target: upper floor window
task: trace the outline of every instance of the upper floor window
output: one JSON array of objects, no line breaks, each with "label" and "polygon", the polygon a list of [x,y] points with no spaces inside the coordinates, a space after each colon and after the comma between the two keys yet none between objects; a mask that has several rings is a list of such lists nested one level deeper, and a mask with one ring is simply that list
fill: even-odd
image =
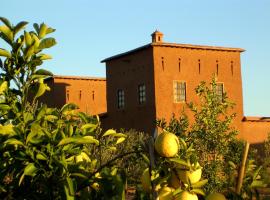
[{"label": "upper floor window", "polygon": [[231,63],[231,73],[233,77],[234,69],[234,64],[232,60]]},{"label": "upper floor window", "polygon": [[92,100],[96,99],[95,98],[95,93],[96,92],[92,91]]},{"label": "upper floor window", "polygon": [[117,106],[119,109],[124,108],[124,99],[125,101],[124,96],[124,90],[120,89],[117,91]]},{"label": "upper floor window", "polygon": [[164,72],[164,57],[161,58],[162,62],[162,69]]},{"label": "upper floor window", "polygon": [[82,96],[82,91],[80,89],[79,94],[79,100],[81,100]]},{"label": "upper floor window", "polygon": [[174,101],[175,103],[184,102],[186,101],[186,82],[182,81],[175,81],[173,82],[174,96]]},{"label": "upper floor window", "polygon": [[218,97],[219,100],[222,101],[223,101],[224,90],[224,86],[223,83],[217,83],[216,86],[216,93]]},{"label": "upper floor window", "polygon": [[146,99],[146,88],[145,84],[140,84],[138,87],[138,96],[139,104],[141,104],[145,103]]},{"label": "upper floor window", "polygon": [[66,90],[66,98],[68,102],[69,100],[69,90]]}]

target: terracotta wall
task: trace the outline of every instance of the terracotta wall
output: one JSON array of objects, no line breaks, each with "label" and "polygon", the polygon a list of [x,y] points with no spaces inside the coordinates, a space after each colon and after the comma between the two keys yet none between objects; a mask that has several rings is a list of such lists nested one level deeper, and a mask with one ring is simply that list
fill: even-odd
[{"label": "terracotta wall", "polygon": [[[198,102],[198,98],[195,93],[195,89],[201,81],[211,82],[212,77],[217,71],[217,60],[218,62],[218,69],[217,82],[222,82],[224,85],[224,89],[230,100],[236,103],[234,111],[238,114],[233,125],[242,132],[243,103],[241,73],[240,52],[234,51],[208,50],[203,49],[179,48],[160,46],[154,46],[155,85],[156,111],[157,118],[164,118],[168,121],[174,112],[178,116],[186,105],[185,103],[174,103],[173,94],[173,80],[186,81],[186,102]],[[192,113],[186,108],[185,111],[188,115],[191,120],[192,118]],[[232,63],[233,61],[233,70],[231,67]],[[163,59],[163,65],[161,64]],[[243,138],[243,135],[239,136]],[[199,62],[200,64],[200,70],[199,67]]]},{"label": "terracotta wall", "polygon": [[42,102],[46,102],[50,106],[61,108],[65,103],[74,103],[78,105],[80,109],[79,110],[93,115],[107,112],[106,93],[106,80],[103,78],[89,78],[77,77],[59,76],[55,76],[54,78],[47,81],[47,84],[51,87],[51,91],[46,93],[40,100]]},{"label": "terracotta wall", "polygon": [[[154,126],[155,114],[155,105],[154,96],[155,98],[153,79],[153,59],[152,48],[148,48],[135,53],[132,53],[128,55],[106,62],[107,96],[107,104],[108,106],[107,115],[102,121],[105,128],[124,128],[126,129],[135,128],[139,131],[151,132]],[[138,99],[138,84],[146,84],[146,102],[140,106]],[[119,109],[117,106],[117,90],[120,89],[124,90],[125,96],[125,105],[123,109]]]},{"label": "terracotta wall", "polygon": [[245,139],[249,142],[253,144],[256,144],[264,142],[267,138],[269,132],[270,134],[270,121],[256,120],[250,120],[246,121],[243,121],[243,132],[245,135]]}]

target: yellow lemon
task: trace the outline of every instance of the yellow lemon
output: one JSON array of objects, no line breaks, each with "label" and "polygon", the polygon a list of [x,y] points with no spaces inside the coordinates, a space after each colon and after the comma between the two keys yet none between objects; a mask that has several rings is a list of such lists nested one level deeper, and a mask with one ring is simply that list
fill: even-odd
[{"label": "yellow lemon", "polygon": [[183,200],[198,200],[198,198],[196,194],[193,194],[187,191],[184,191],[182,192],[178,195],[177,196],[178,198],[176,199]]},{"label": "yellow lemon", "polygon": [[179,141],[177,137],[172,133],[166,132],[162,132],[164,133],[159,134],[156,139],[155,142],[155,149],[158,154],[163,157],[173,157],[178,153],[179,147]]},{"label": "yellow lemon", "polygon": [[202,168],[200,168],[194,171],[182,170],[180,170],[178,168],[177,172],[179,177],[182,182],[188,184],[190,180],[190,183],[194,183],[198,182],[201,178],[202,172]]},{"label": "yellow lemon", "polygon": [[223,194],[219,193],[213,193],[209,195],[206,197],[206,200],[226,200],[225,196]]}]

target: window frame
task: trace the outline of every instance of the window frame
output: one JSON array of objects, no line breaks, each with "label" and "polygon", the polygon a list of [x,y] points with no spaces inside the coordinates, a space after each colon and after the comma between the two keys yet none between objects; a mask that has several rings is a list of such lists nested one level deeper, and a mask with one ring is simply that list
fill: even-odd
[{"label": "window frame", "polygon": [[[183,80],[173,80],[173,102],[176,103],[186,103],[187,99],[187,82]],[[183,89],[181,89],[181,84],[184,83],[184,99],[181,98],[182,95],[181,92]],[[179,88],[178,89],[178,84],[180,84]],[[177,91],[179,90],[179,95]]]},{"label": "window frame", "polygon": [[139,105],[142,105],[146,103],[146,85],[144,83],[140,83],[142,84],[139,84],[137,88],[138,92],[138,101]]},{"label": "window frame", "polygon": [[125,105],[125,93],[123,89],[118,89],[117,92],[117,108],[120,109],[124,109]]},{"label": "window frame", "polygon": [[[215,90],[217,97],[218,95],[218,99],[222,102],[223,102],[225,91],[224,82],[216,82],[216,92]],[[217,89],[219,89],[219,85],[222,85],[222,92],[220,95],[220,90]]]}]

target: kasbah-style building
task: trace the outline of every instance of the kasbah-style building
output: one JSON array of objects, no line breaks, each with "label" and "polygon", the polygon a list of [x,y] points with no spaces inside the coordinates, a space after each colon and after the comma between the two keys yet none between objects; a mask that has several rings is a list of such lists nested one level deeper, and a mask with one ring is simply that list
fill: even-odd
[{"label": "kasbah-style building", "polygon": [[[153,133],[155,129],[155,120],[163,118],[168,122],[173,114],[178,118],[186,104],[191,101],[196,103],[199,100],[195,93],[195,89],[201,81],[211,82],[214,73],[217,80],[217,93],[221,96],[226,92],[229,99],[235,103],[234,111],[237,115],[232,125],[240,132],[238,137],[248,141],[253,144],[262,143],[267,137],[267,135],[270,131],[270,118],[264,117],[252,117],[244,116],[243,109],[243,100],[240,56],[244,49],[238,48],[234,48],[168,43],[163,41],[163,34],[156,30],[152,35],[152,42],[148,44],[132,50],[105,59],[100,62],[106,63],[106,78],[83,77],[69,76],[55,76],[47,81],[52,90],[43,97],[42,101],[44,101],[50,106],[60,107],[67,103],[76,103],[80,108],[80,110],[94,115],[100,115],[102,122],[104,128],[127,129],[134,129],[148,133]],[[186,114],[191,117],[192,112],[185,109]]]}]

